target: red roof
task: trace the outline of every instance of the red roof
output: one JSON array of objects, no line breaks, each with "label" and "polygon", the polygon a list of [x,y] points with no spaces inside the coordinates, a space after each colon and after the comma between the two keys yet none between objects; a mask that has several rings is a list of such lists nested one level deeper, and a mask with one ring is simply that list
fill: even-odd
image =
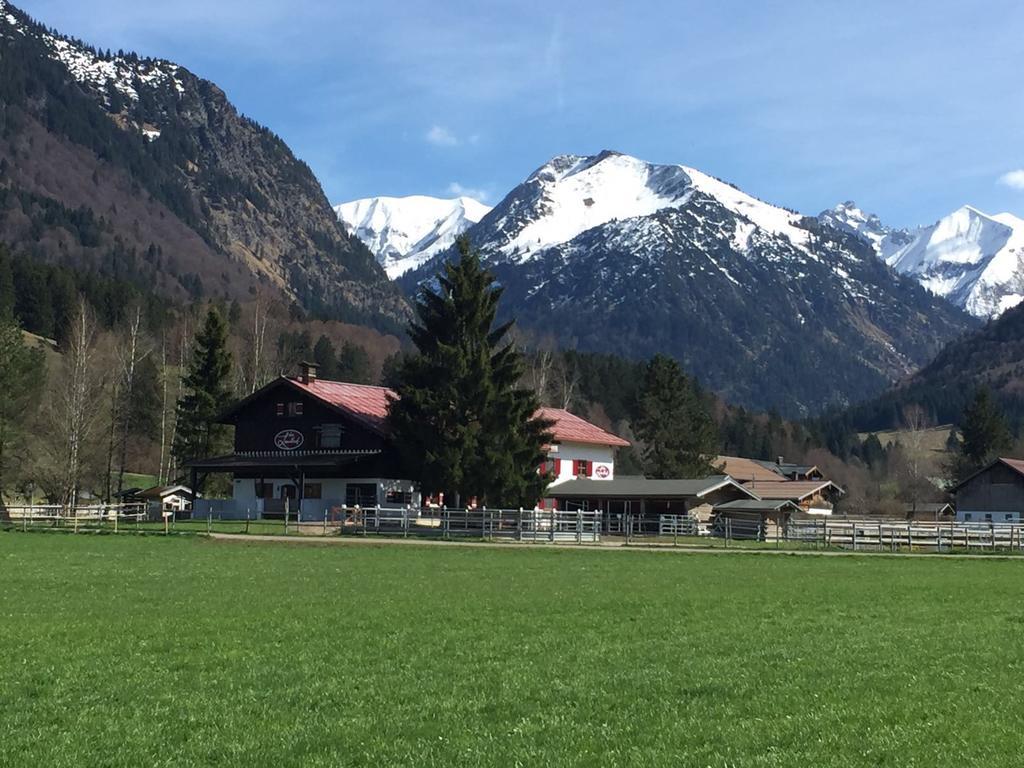
[{"label": "red roof", "polygon": [[321,400],[344,411],[378,432],[384,432],[389,401],[397,397],[390,388],[317,379],[307,384],[296,378],[290,378],[291,383],[300,389]]},{"label": "red roof", "polygon": [[543,407],[537,411],[537,416],[554,422],[551,431],[555,442],[570,442],[621,447],[627,447],[631,444],[626,440],[607,431],[563,409]]},{"label": "red roof", "polygon": [[[295,377],[289,381],[298,388],[323,401],[346,412],[378,432],[385,431],[388,403],[398,395],[389,388],[317,379],[307,385]],[[630,446],[629,442],[563,409],[541,407],[536,416],[555,422],[551,428],[555,442],[571,442],[622,447]]]}]

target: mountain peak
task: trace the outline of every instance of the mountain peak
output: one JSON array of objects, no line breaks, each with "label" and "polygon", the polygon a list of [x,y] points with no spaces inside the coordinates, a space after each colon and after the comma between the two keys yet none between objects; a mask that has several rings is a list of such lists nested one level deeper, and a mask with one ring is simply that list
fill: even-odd
[{"label": "mountain peak", "polygon": [[451,246],[459,235],[486,215],[491,209],[477,200],[464,196],[446,199],[420,195],[401,197],[378,197],[359,199],[334,206],[335,213],[344,225],[368,247],[391,278],[396,279],[406,272],[417,267]]}]

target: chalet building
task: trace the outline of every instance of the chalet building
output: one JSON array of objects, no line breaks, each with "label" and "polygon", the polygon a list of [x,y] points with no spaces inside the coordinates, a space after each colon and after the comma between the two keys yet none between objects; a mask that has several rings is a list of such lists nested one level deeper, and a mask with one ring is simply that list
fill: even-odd
[{"label": "chalet building", "polygon": [[1024,460],[1005,458],[1000,458],[960,483],[952,489],[955,500],[955,516],[958,521],[995,523],[1018,522],[1024,517]]},{"label": "chalet building", "polygon": [[785,462],[781,455],[775,462],[724,455],[715,458],[711,463],[720,471],[729,475],[739,482],[768,481],[788,480],[793,481],[810,481],[827,479],[817,466]]},{"label": "chalet building", "polygon": [[[396,394],[387,388],[318,379],[316,365],[302,363],[300,376],[279,378],[233,406],[219,420],[236,428],[233,454],[190,462],[193,489],[212,473],[232,474],[232,498],[228,500],[198,499],[195,506],[198,515],[212,513],[227,517],[281,517],[287,512],[312,521],[339,507],[421,505],[419,490],[411,480],[402,477],[397,456],[386,429],[387,407]],[[583,477],[598,483],[614,480],[614,450],[630,443],[562,409],[543,408],[538,415],[553,422],[553,438],[544,468],[554,473],[556,484]]]}]

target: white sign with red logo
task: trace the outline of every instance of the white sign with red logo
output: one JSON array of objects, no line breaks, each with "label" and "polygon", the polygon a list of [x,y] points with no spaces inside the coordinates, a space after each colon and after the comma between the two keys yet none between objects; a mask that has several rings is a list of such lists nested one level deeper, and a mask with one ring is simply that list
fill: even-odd
[{"label": "white sign with red logo", "polygon": [[288,451],[294,450],[302,446],[304,439],[303,434],[297,430],[293,429],[286,429],[277,433],[274,438],[274,444],[278,449]]},{"label": "white sign with red logo", "polygon": [[593,469],[593,477],[597,479],[611,479],[612,475],[612,465],[605,463],[595,463]]}]

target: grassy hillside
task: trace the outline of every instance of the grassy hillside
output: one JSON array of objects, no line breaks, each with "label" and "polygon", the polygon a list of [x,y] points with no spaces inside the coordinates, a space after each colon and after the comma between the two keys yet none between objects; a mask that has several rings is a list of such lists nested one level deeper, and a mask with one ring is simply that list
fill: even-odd
[{"label": "grassy hillside", "polygon": [[0,533],[6,587],[0,597],[0,642],[9,652],[0,672],[2,764],[62,766],[97,765],[396,766],[621,765],[808,766],[1015,765],[1018,760],[1024,661],[1008,650],[1019,644],[1024,587],[1018,562],[747,556],[402,547],[334,547],[222,544],[197,539]]}]

